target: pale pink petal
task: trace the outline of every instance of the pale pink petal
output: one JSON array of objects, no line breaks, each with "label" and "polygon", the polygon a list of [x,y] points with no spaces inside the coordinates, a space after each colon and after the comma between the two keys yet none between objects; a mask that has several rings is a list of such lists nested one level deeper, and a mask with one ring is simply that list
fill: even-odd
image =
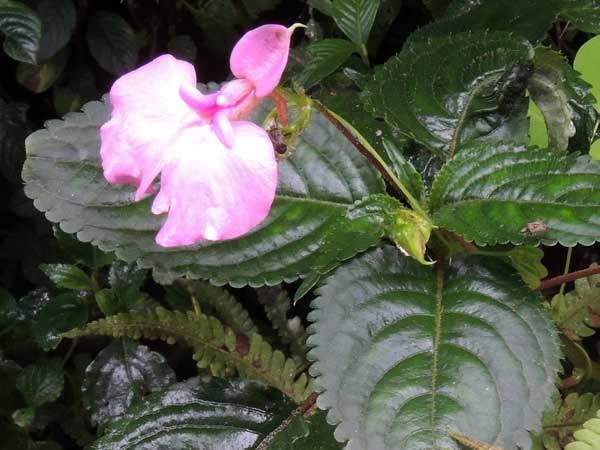
[{"label": "pale pink petal", "polygon": [[235,145],[230,149],[224,146],[215,134],[211,126],[192,127],[183,131],[176,142],[177,152],[162,171],[160,191],[153,202],[152,210],[155,214],[168,211],[167,219],[156,237],[156,241],[159,245],[167,247],[190,245],[203,240],[220,240],[236,238],[250,231],[265,219],[274,199],[277,182],[277,165],[272,144],[266,132],[255,124],[248,122],[232,122],[236,138]]},{"label": "pale pink petal", "polygon": [[120,77],[113,85],[109,95],[113,109],[111,119],[101,127],[101,146],[100,150],[105,177],[110,183],[131,184],[137,187],[136,199],[140,199],[151,189],[150,185],[168,159],[168,152],[181,127],[200,121],[199,117],[180,96],[180,88],[184,85],[196,87],[195,70],[191,64],[176,59],[170,55],[162,55],[145,65]]},{"label": "pale pink petal", "polygon": [[287,63],[291,37],[291,31],[286,27],[279,25],[263,25],[246,33],[238,42],[232,51],[230,58],[230,67],[232,72],[237,78],[250,80],[254,84],[256,96],[260,98],[269,95],[278,85]]},{"label": "pale pink petal", "polygon": [[232,106],[236,104],[250,93],[254,88],[253,84],[249,80],[243,79],[235,79],[223,85],[218,94],[217,103],[218,105],[223,107]]}]

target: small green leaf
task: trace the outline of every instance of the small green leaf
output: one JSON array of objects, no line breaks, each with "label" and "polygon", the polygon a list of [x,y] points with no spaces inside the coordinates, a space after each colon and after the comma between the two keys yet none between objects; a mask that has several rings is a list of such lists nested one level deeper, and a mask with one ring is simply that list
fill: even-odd
[{"label": "small green leaf", "polygon": [[18,377],[17,382],[17,387],[29,406],[36,408],[46,403],[52,402],[58,399],[62,392],[64,384],[64,379],[62,361],[57,358],[40,360],[25,368]]},{"label": "small green leaf", "polygon": [[542,437],[544,447],[549,450],[561,450],[569,443],[573,441],[573,433],[581,427],[585,422],[594,417],[600,406],[600,395],[596,395],[591,393],[580,394],[576,393],[570,393],[562,400],[556,401],[554,409],[545,413],[543,421],[543,432]]},{"label": "small green leaf", "polygon": [[533,50],[528,42],[506,33],[487,33],[481,32],[439,36],[404,48],[401,53],[376,69],[372,78],[366,85],[364,99],[367,108],[374,116],[384,118],[386,122],[439,155],[454,155],[463,143],[469,141],[506,139],[519,142],[527,142],[527,99],[525,95],[525,86],[530,75]]},{"label": "small green leaf", "polygon": [[440,449],[459,450],[459,445],[450,438],[447,431],[457,431],[502,449],[530,448],[530,431],[540,431],[543,412],[551,403],[560,362],[560,348],[557,334],[538,298],[521,280],[511,267],[496,258],[469,257],[453,259],[450,266],[425,266],[403,256],[394,247],[384,247],[361,255],[335,271],[318,291],[319,296],[312,304],[309,345],[314,347],[307,356],[314,361],[310,369],[320,394],[316,402],[320,408],[329,409],[328,418],[337,425],[335,437],[354,450],[415,449]]},{"label": "small green leaf", "polygon": [[600,283],[600,275],[594,275],[576,280],[574,290],[562,295],[560,293],[554,296],[551,302],[551,312],[553,321],[572,339],[588,337],[594,334],[596,328],[600,328],[600,288],[597,283]]},{"label": "small green leaf", "polygon": [[44,305],[37,314],[33,317],[31,326],[34,339],[43,350],[48,351],[56,348],[62,339],[60,334],[71,329],[82,327],[87,323],[88,317],[88,310],[87,299],[85,294],[70,292],[64,294],[52,295],[49,302]]},{"label": "small green leaf", "polygon": [[0,0],[0,30],[6,37],[4,44],[4,51],[13,59],[22,62],[33,64],[37,63],[37,55],[40,45],[42,24],[40,18],[36,12],[20,1],[6,0]]},{"label": "small green leaf", "polygon": [[519,244],[536,244],[573,246],[577,244],[590,245],[600,239],[600,162],[590,160],[589,155],[567,154],[557,154],[547,149],[528,148],[511,144],[497,143],[484,145],[473,145],[463,148],[457,156],[443,167],[433,185],[430,200],[435,225],[446,228],[459,234],[469,241],[474,241],[479,245],[488,245],[508,243]]},{"label": "small green leaf", "polygon": [[595,36],[580,47],[575,57],[573,68],[581,74],[581,78],[591,85],[591,94],[596,98],[595,106],[596,110],[600,113],[600,72],[597,67],[600,67],[600,36]]},{"label": "small green leaf", "polygon": [[36,412],[34,408],[30,407],[21,408],[13,412],[11,418],[12,416],[13,421],[18,427],[23,428],[31,428],[33,424],[35,417]]},{"label": "small green leaf", "polygon": [[401,151],[396,144],[389,140],[384,139],[382,143],[385,152],[395,174],[402,183],[420,204],[424,204],[425,200],[425,186],[421,174],[417,172],[411,162],[405,158]]},{"label": "small green leaf", "polygon": [[[560,151],[568,149],[571,140],[577,142],[576,150],[581,151],[586,149],[589,144],[595,121],[594,100],[589,91],[589,85],[582,80],[562,55],[548,48],[540,47],[535,50],[534,67],[534,72],[529,81],[528,88],[531,98],[540,109],[545,121],[549,145],[545,146]],[[581,142],[585,143],[582,147]]]},{"label": "small green leaf", "polygon": [[380,0],[333,0],[332,5],[332,14],[336,23],[344,33],[357,47],[362,55],[367,55],[366,46],[371,29],[375,20]]},{"label": "small green leaf", "polygon": [[87,368],[82,386],[82,403],[91,415],[92,421],[102,429],[124,414],[129,406],[152,392],[160,390],[176,382],[174,373],[162,355],[132,341],[125,339],[120,339],[115,341],[101,351]]},{"label": "small green leaf", "polygon": [[50,88],[62,74],[66,64],[67,58],[67,51],[62,51],[39,66],[23,63],[18,64],[16,75],[18,83],[36,94],[43,92]]},{"label": "small green leaf", "polygon": [[355,51],[355,47],[352,42],[341,39],[325,39],[309,45],[306,49],[309,59],[302,71],[295,76],[295,80],[306,89],[308,89],[323,79],[337,70],[350,56]]},{"label": "small green leaf", "polygon": [[548,132],[544,117],[541,111],[534,101],[530,100],[529,103],[528,115],[529,123],[529,144],[544,148],[548,148]]},{"label": "small green leaf", "polygon": [[42,34],[37,57],[37,62],[45,62],[51,58],[67,45],[76,26],[77,14],[72,0],[42,0],[37,7],[37,11],[42,22]]},{"label": "small green leaf", "polygon": [[592,145],[590,151],[590,157],[594,160],[599,161],[600,159],[600,140],[596,140]]},{"label": "small green leaf", "polygon": [[128,23],[120,16],[114,13],[105,11],[100,11],[90,17],[86,36],[88,45],[91,53],[94,58],[103,69],[115,75],[120,75],[133,69],[137,63],[138,55],[138,45],[134,31]]},{"label": "small green leaf", "polygon": [[84,271],[73,265],[65,264],[44,264],[39,267],[52,281],[57,287],[66,289],[77,290],[94,290],[94,284],[89,276]]},{"label": "small green leaf", "polygon": [[548,276],[548,271],[542,263],[544,253],[542,249],[538,247],[524,246],[520,246],[509,250],[506,254],[510,260],[512,265],[517,271],[525,283],[532,289],[539,287],[541,280]]}]

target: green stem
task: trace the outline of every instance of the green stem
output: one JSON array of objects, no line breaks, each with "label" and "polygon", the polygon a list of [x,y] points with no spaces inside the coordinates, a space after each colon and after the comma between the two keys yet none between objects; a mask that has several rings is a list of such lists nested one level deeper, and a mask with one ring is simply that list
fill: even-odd
[{"label": "green stem", "polygon": [[[569,247],[567,251],[567,253],[564,272],[563,271],[563,276],[566,276],[569,272],[571,261],[573,249],[573,247]],[[564,293],[564,291],[566,283],[564,281],[561,285],[559,293],[562,296]]]},{"label": "green stem", "polygon": [[[328,109],[318,101],[313,101],[317,107],[329,120],[333,122],[336,127],[349,138],[353,137],[352,142],[363,154],[366,152],[365,156],[374,163],[375,166],[382,171],[384,176],[392,185],[396,189],[404,195],[412,209],[420,214],[429,221],[431,221],[427,213],[420,204],[403,184],[379,154],[363,136],[348,122],[343,118],[334,112]],[[344,128],[350,135],[345,133]]]}]

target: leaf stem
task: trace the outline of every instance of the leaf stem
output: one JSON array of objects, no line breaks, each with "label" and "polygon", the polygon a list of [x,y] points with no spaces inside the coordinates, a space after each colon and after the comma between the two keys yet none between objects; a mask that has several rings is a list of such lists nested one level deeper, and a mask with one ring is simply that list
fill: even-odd
[{"label": "leaf stem", "polygon": [[[567,275],[569,273],[572,256],[573,251],[573,247],[569,247],[567,251],[565,266],[563,274],[563,276]],[[564,293],[566,282],[563,282],[560,287],[559,295],[560,293],[561,297]]]},{"label": "leaf stem", "polygon": [[359,151],[362,154],[371,162],[396,190],[403,194],[412,208],[428,220],[430,220],[427,213],[409,191],[398,178],[391,169],[366,139],[348,122],[343,118],[327,108],[317,100],[312,100],[317,108]]},{"label": "leaf stem", "polygon": [[539,287],[534,290],[543,290],[560,285],[561,284],[573,281],[593,275],[600,274],[600,266],[591,267],[559,276],[547,279],[541,282]]}]

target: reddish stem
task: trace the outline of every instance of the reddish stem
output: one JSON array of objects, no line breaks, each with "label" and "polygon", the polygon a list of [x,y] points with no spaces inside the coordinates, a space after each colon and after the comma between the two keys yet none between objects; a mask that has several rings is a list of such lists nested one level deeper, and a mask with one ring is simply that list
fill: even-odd
[{"label": "reddish stem", "polygon": [[274,103],[277,110],[277,119],[280,125],[284,127],[288,125],[288,112],[287,103],[284,97],[280,93],[273,91],[270,95],[270,97]]},{"label": "reddish stem", "polygon": [[541,282],[539,286],[534,290],[544,290],[553,287],[582,278],[597,274],[600,274],[600,266],[595,266],[585,269],[573,272],[563,275],[547,279]]}]

